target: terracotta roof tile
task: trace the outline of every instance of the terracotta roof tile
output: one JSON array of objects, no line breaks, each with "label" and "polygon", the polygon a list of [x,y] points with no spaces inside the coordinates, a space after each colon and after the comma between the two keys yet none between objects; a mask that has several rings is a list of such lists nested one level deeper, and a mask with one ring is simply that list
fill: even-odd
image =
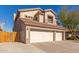
[{"label": "terracotta roof tile", "polygon": [[44,23],[40,23],[31,19],[20,18],[20,20],[22,20],[26,25],[33,26],[46,28],[57,29],[65,30],[65,28],[61,26],[48,24]]}]

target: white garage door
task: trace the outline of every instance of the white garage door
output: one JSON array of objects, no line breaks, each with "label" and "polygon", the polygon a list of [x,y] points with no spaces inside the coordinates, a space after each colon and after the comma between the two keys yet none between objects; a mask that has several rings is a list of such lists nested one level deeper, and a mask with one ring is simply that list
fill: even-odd
[{"label": "white garage door", "polygon": [[53,41],[53,32],[49,32],[37,31],[30,31],[30,43],[34,43],[41,42],[48,42]]},{"label": "white garage door", "polygon": [[62,32],[56,32],[55,39],[55,41],[61,41],[62,39]]}]

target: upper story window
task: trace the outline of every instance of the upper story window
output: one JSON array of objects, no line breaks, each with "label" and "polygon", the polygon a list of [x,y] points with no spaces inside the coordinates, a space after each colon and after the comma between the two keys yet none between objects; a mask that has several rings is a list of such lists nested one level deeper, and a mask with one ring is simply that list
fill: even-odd
[{"label": "upper story window", "polygon": [[34,19],[34,21],[39,21],[39,16],[35,16]]},{"label": "upper story window", "polygon": [[48,16],[48,23],[53,23],[53,16]]}]

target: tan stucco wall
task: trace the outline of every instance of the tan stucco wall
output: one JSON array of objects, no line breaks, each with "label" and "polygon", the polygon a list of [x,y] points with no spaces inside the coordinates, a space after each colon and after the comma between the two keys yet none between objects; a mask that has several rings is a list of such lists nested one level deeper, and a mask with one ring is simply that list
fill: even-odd
[{"label": "tan stucco wall", "polygon": [[24,43],[27,43],[25,42],[26,40],[26,34],[25,30],[26,32],[25,27],[21,27],[23,28],[21,32],[20,33],[20,41]]},{"label": "tan stucco wall", "polygon": [[37,9],[36,11],[32,11],[20,12],[20,18],[25,18],[25,16],[29,16],[34,17],[34,16],[38,11]]},{"label": "tan stucco wall", "polygon": [[15,22],[14,23],[14,27],[13,31],[18,32],[19,32],[20,36],[19,39],[20,37],[19,41],[21,42],[25,42],[26,36],[26,32],[25,34],[26,29],[24,23],[20,20],[19,19]]},{"label": "tan stucco wall", "polygon": [[44,16],[43,15],[39,15],[39,22],[43,23],[44,19]]}]

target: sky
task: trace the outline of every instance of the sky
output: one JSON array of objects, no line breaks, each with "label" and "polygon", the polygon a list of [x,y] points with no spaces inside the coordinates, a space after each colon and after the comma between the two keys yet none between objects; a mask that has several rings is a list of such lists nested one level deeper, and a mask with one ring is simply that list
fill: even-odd
[{"label": "sky", "polygon": [[[3,21],[4,25],[2,25],[2,27],[3,31],[12,32],[13,31],[13,27],[14,23],[13,14],[16,13],[18,9],[22,9],[35,8],[47,9],[51,9],[57,13],[59,13],[60,9],[61,11],[62,6],[58,5],[0,5],[0,21]],[[70,10],[71,8],[73,6],[70,6]]]}]

